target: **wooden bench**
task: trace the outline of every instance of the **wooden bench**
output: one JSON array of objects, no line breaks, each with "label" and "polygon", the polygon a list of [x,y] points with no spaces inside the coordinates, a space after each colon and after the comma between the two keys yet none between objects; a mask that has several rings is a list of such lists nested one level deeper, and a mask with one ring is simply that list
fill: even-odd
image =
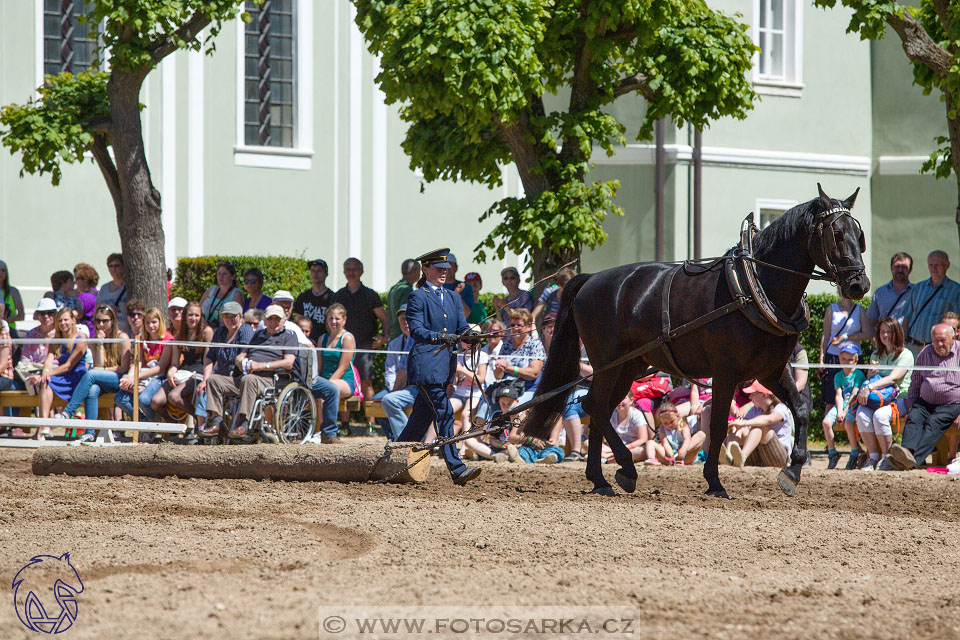
[{"label": "wooden bench", "polygon": [[[960,440],[960,418],[958,418],[943,435],[939,441],[936,449],[932,454],[932,466],[946,466],[950,461],[949,457],[950,439]],[[899,416],[898,420],[892,425],[892,430],[895,435],[902,435],[906,416]],[[845,427],[843,423],[839,421],[834,426],[834,431],[845,431]]]},{"label": "wooden bench", "polygon": [[[9,408],[15,408],[19,409],[18,414],[22,414],[24,409],[37,408],[39,404],[39,395],[31,395],[25,391],[0,391],[0,409]],[[101,395],[98,400],[98,407],[101,409],[109,409],[114,407],[113,393]],[[55,394],[53,395],[53,407],[58,408],[66,407],[67,402]]]}]

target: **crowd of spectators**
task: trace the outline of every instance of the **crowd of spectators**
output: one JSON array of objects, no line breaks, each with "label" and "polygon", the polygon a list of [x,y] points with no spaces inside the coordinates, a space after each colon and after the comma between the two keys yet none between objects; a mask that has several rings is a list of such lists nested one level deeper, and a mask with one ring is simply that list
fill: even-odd
[{"label": "crowd of spectators", "polygon": [[[231,395],[239,397],[238,415],[226,436],[240,439],[248,435],[251,406],[277,369],[287,370],[311,390],[318,403],[317,442],[338,442],[340,400],[352,396],[378,401],[386,417],[378,421],[388,439],[397,440],[419,391],[406,380],[406,354],[413,344],[406,318],[406,301],[420,277],[420,265],[410,258],[400,264],[400,279],[389,289],[384,306],[379,295],[362,282],[363,262],[351,257],[342,264],[346,285],[336,292],[327,287],[328,265],[323,259],[308,260],[311,286],[294,297],[289,291],[263,292],[264,276],[257,267],[244,270],[241,283],[231,262],[217,264],[216,280],[196,302],[174,296],[163,310],[127,296],[120,253],[106,258],[111,279],[98,288],[99,274],[89,263],[51,274],[51,290],[37,303],[34,328],[20,334],[16,322],[25,320],[22,296],[10,283],[8,266],[0,260],[0,390],[22,390],[38,395],[38,417],[64,419],[80,415],[118,421],[132,414],[134,393],[145,419],[184,421],[192,434],[209,437],[224,433],[224,400]],[[825,310],[819,364],[837,366],[817,368],[824,410],[822,424],[830,470],[840,462],[833,431],[843,428],[852,447],[845,469],[890,470],[919,467],[960,415],[960,372],[945,370],[960,365],[960,349],[955,338],[960,320],[960,286],[946,276],[950,258],[940,250],[928,255],[929,280],[911,283],[912,256],[898,252],[890,261],[892,280],[876,290],[867,309],[843,296]],[[460,352],[449,392],[460,432],[530,400],[536,392],[546,359],[563,290],[576,271],[564,267],[537,298],[520,288],[520,274],[513,266],[501,270],[504,295],[494,295],[489,311],[478,298],[483,282],[476,271],[456,280],[456,258],[450,254],[453,276],[445,286],[459,294],[467,317],[491,337],[480,350]],[[660,372],[636,381],[609,420],[636,462],[656,466],[703,463],[710,436],[708,426],[712,412],[711,378],[675,384],[669,375]],[[720,464],[774,466],[787,465],[795,431],[793,416],[781,399],[757,381],[746,381],[727,409],[728,430],[721,448]],[[517,432],[464,440],[459,446],[471,457],[505,462],[549,464],[585,458],[585,413],[579,401],[590,390],[588,379],[575,387],[549,439],[541,440]],[[791,371],[809,410],[812,401],[805,349],[798,345],[791,358]],[[374,388],[373,350],[387,345],[383,389]],[[129,339],[135,335],[146,341],[136,389]],[[17,348],[1,341],[8,337],[68,339],[64,345],[27,344]],[[114,394],[114,409],[104,412],[97,408],[102,394]],[[581,346],[581,376],[593,371]],[[864,362],[860,344],[873,342],[869,363]],[[956,458],[957,438],[948,439],[949,459]],[[65,409],[53,412],[54,395],[67,402]],[[613,463],[613,453],[605,444],[600,459]],[[87,343],[90,338],[121,339],[116,343]],[[895,444],[896,425],[903,424],[902,444]],[[950,463],[947,473],[960,473],[960,463]],[[236,345],[228,348],[203,346],[209,342]],[[294,350],[297,345],[316,347],[314,351]],[[43,439],[49,428],[32,436]]]}]

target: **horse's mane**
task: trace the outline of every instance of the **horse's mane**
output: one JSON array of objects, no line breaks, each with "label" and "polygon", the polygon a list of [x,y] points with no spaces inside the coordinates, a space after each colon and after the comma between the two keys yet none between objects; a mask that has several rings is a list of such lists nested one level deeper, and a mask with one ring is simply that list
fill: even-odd
[{"label": "horse's mane", "polygon": [[756,254],[763,254],[769,252],[774,246],[795,238],[802,234],[808,233],[812,226],[814,215],[820,202],[816,198],[805,203],[800,204],[790,209],[776,219],[756,236],[754,240],[754,249]]}]

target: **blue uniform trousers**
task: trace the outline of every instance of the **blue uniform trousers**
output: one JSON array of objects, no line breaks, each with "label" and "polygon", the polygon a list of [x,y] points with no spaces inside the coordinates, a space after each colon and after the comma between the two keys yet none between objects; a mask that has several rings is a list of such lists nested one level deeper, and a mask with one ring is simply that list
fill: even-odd
[{"label": "blue uniform trousers", "polygon": [[[438,436],[442,439],[453,435],[454,412],[447,396],[445,384],[425,384],[418,385],[419,391],[413,405],[413,410],[403,431],[397,440],[401,442],[418,442],[422,441],[431,423],[436,419]],[[451,475],[458,475],[466,470],[466,466],[459,457],[455,443],[441,447],[441,453]],[[434,407],[436,411],[436,417],[434,413]]]}]

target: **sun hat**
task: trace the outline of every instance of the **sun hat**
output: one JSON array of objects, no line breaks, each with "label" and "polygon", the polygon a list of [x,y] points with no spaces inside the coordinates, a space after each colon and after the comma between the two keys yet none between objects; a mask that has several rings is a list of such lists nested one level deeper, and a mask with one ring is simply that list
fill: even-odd
[{"label": "sun hat", "polygon": [[171,299],[168,303],[168,309],[175,308],[183,308],[187,305],[187,301],[182,297],[178,296]]}]

